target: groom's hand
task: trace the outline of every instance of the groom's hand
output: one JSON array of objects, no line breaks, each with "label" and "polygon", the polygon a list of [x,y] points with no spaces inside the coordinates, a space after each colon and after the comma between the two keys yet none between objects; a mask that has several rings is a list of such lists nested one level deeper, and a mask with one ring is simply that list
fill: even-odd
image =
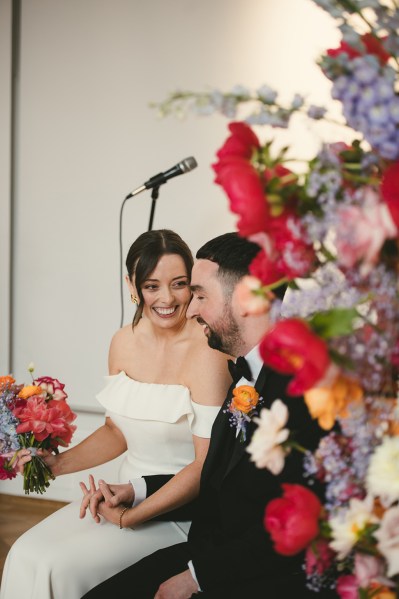
[{"label": "groom's hand", "polygon": [[198,585],[194,580],[189,569],[177,575],[172,577],[160,585],[154,599],[189,599],[194,594],[198,593]]},{"label": "groom's hand", "polygon": [[115,507],[121,504],[127,505],[131,506],[135,498],[135,492],[132,483],[120,484],[107,484],[104,480],[99,480],[99,487],[104,497],[107,506],[111,507]]}]

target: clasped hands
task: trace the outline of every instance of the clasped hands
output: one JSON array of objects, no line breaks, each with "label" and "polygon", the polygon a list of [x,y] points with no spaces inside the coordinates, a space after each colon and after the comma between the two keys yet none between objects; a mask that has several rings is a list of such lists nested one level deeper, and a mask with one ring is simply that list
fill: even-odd
[{"label": "clasped hands", "polygon": [[84,482],[80,482],[79,484],[83,493],[83,497],[80,509],[80,518],[84,518],[88,509],[96,523],[100,523],[102,517],[114,524],[119,525],[120,521],[121,507],[132,506],[135,496],[133,485],[130,482],[126,484],[107,484],[104,480],[99,480],[97,489],[93,476],[89,474],[89,489]]}]

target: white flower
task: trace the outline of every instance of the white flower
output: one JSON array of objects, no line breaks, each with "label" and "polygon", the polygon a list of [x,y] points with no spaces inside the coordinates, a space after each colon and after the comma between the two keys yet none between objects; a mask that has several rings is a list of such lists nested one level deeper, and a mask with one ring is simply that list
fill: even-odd
[{"label": "white flower", "polygon": [[251,455],[251,461],[255,462],[257,468],[266,468],[276,475],[280,473],[284,466],[286,451],[280,444],[287,440],[289,433],[288,429],[283,428],[288,419],[288,407],[280,400],[278,399],[273,402],[270,409],[263,408],[260,413],[260,418],[252,419],[259,425],[253,435],[247,450]]},{"label": "white flower", "polygon": [[379,542],[377,546],[379,551],[386,559],[388,566],[387,576],[391,577],[399,573],[399,507],[395,506],[386,511],[383,515],[379,529],[374,534],[375,537]]},{"label": "white flower", "polygon": [[358,540],[366,525],[372,523],[378,522],[376,516],[372,514],[373,504],[373,497],[366,497],[366,500],[361,500],[352,498],[347,509],[339,511],[338,515],[329,520],[333,540],[330,542],[330,546],[338,555],[339,560],[344,559],[350,552]]},{"label": "white flower", "polygon": [[390,505],[395,501],[399,499],[399,438],[385,436],[381,444],[376,449],[371,458],[366,477],[366,489],[374,496],[379,496],[383,503]]}]

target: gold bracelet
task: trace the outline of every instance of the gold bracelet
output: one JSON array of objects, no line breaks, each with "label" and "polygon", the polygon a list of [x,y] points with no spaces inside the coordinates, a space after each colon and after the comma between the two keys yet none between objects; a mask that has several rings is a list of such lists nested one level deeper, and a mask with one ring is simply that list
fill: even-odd
[{"label": "gold bracelet", "polygon": [[119,528],[121,529],[123,528],[122,523],[122,517],[124,514],[129,508],[130,507],[126,506],[121,510],[119,518]]}]

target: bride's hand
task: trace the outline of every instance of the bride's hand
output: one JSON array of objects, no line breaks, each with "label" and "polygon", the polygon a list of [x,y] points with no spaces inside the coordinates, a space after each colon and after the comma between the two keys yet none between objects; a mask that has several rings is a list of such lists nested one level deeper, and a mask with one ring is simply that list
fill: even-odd
[{"label": "bride's hand", "polygon": [[[12,464],[14,469],[21,474],[23,474],[25,465],[32,460],[32,452],[30,448],[24,448],[17,451],[12,458]],[[47,465],[50,469],[55,462],[56,456],[50,452],[46,450],[33,448],[35,451],[34,455],[39,456]]]},{"label": "bride's hand", "polygon": [[80,508],[80,518],[84,518],[86,514],[87,509],[89,508],[93,518],[97,524],[101,521],[98,511],[98,506],[100,502],[104,501],[104,497],[100,489],[101,488],[97,489],[95,483],[93,475],[89,475],[89,490],[86,486],[84,482],[79,483],[81,489],[83,493],[83,497]]}]

